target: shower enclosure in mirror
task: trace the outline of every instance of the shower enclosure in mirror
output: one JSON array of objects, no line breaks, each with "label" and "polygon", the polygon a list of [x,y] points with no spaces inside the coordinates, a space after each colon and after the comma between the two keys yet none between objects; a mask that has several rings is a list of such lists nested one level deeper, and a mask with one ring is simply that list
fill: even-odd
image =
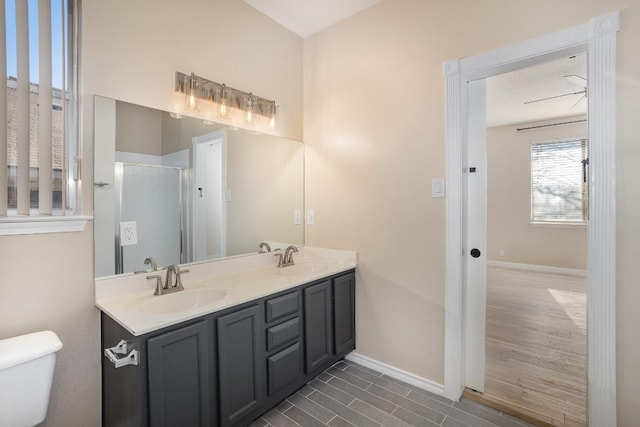
[{"label": "shower enclosure in mirror", "polygon": [[304,244],[304,227],[294,221],[296,211],[303,212],[304,151],[302,142],[240,130],[231,130],[222,125],[190,117],[176,118],[166,112],[97,96],[94,100],[94,220],[96,277],[147,270],[151,267],[144,264],[145,258],[154,257],[159,269],[170,264],[209,260],[258,252],[260,242],[268,241],[273,249]]},{"label": "shower enclosure in mirror", "polygon": [[183,209],[182,186],[182,169],[177,167],[161,166],[115,162],[116,223],[120,225],[115,231],[116,273],[143,271],[148,267],[143,263],[151,254],[158,265],[166,265],[185,262],[183,254],[183,232],[182,215]]}]

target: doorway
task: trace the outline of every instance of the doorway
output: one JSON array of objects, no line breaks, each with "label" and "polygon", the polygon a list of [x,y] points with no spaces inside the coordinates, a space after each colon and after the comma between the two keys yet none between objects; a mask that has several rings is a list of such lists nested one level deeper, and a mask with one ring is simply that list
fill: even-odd
[{"label": "doorway", "polygon": [[481,55],[447,62],[445,68],[447,107],[447,211],[445,320],[445,395],[456,400],[462,395],[468,373],[464,368],[466,353],[466,303],[470,301],[463,284],[468,250],[463,243],[466,238],[464,177],[469,171],[466,156],[466,148],[473,134],[467,127],[468,114],[472,111],[468,106],[469,82],[559,58],[587,52],[589,60],[589,136],[591,177],[589,183],[590,194],[589,259],[588,266],[589,317],[588,344],[588,418],[591,425],[615,425],[616,416],[615,321],[616,314],[615,299],[615,170],[615,56],[616,34],[619,29],[619,12],[613,12],[593,19],[588,23]]},{"label": "doorway", "polygon": [[[486,325],[485,333],[472,333],[467,346],[468,371],[466,396],[481,402],[535,421],[555,425],[586,425],[586,343],[588,196],[587,58],[584,54],[570,56],[485,79],[486,99],[485,139],[471,141],[480,147],[469,148],[469,161],[476,166],[476,173],[469,173],[469,218],[468,247],[473,247],[480,236],[483,256],[468,258],[467,286],[480,286],[486,289],[485,319],[467,319],[468,329],[472,331],[478,322]],[[476,219],[478,208],[486,212],[486,222],[480,225]],[[484,366],[472,366],[480,360],[476,355],[482,352],[486,354]],[[485,337],[484,343],[475,343],[480,335]],[[487,199],[478,204],[479,195]],[[487,184],[483,189],[475,181]]]},{"label": "doorway", "polygon": [[192,231],[193,251],[193,261],[200,261],[221,258],[226,256],[226,132],[222,130],[193,138],[193,166],[192,195],[194,202]]}]

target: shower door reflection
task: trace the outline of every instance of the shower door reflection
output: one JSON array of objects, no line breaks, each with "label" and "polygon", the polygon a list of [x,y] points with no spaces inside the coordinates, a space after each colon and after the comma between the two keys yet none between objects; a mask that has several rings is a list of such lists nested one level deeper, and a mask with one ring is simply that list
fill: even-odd
[{"label": "shower door reflection", "polygon": [[[159,268],[172,264],[177,264],[185,262],[183,251],[183,209],[182,186],[183,173],[181,168],[161,166],[115,162],[116,209],[116,273],[147,270],[149,266],[144,264],[145,258],[154,257]],[[135,240],[131,229],[135,229]],[[128,223],[124,230],[123,223]]]}]

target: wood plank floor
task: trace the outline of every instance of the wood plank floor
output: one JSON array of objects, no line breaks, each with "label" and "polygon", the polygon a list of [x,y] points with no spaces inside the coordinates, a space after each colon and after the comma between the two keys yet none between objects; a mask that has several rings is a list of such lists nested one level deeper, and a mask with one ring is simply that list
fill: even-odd
[{"label": "wood plank floor", "polygon": [[486,365],[485,388],[482,401],[487,404],[496,403],[500,408],[509,407],[524,415],[554,426],[586,426],[586,278],[580,277],[493,267],[487,267]]}]

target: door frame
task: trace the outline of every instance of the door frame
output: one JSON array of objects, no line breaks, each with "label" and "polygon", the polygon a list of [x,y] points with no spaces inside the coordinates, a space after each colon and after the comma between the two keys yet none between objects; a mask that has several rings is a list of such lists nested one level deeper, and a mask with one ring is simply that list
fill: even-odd
[{"label": "door frame", "polygon": [[192,138],[192,176],[191,180],[192,214],[192,221],[190,233],[191,241],[192,259],[195,259],[196,253],[196,230],[198,226],[197,217],[196,201],[198,196],[197,192],[198,160],[198,146],[214,141],[221,145],[221,154],[222,158],[221,165],[222,191],[220,204],[221,208],[221,218],[222,226],[220,242],[222,257],[226,256],[227,238],[227,211],[226,206],[227,200],[226,195],[227,191],[226,150],[226,143],[227,137],[226,130],[222,129],[210,133],[198,136]]},{"label": "door frame", "polygon": [[446,156],[448,191],[446,203],[445,366],[445,396],[455,400],[460,398],[464,389],[464,323],[465,315],[463,302],[465,297],[463,277],[464,253],[463,218],[466,209],[463,188],[466,146],[468,140],[467,121],[468,82],[515,70],[570,55],[587,52],[588,56],[590,167],[590,221],[588,234],[589,254],[588,260],[587,355],[588,418],[591,425],[616,425],[616,204],[615,189],[616,167],[616,40],[619,29],[619,10],[608,14],[593,18],[590,22],[517,44],[475,56],[448,61],[443,65],[446,85]]}]

